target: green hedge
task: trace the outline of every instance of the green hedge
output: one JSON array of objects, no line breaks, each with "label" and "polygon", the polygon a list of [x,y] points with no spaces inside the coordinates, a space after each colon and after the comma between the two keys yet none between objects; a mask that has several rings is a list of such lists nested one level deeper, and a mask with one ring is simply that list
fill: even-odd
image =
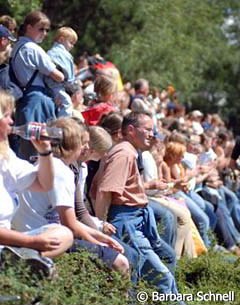
[{"label": "green hedge", "polygon": [[[169,304],[169,302],[164,303],[151,300],[153,288],[147,286],[146,283],[140,283],[138,287],[133,288],[129,280],[122,277],[117,273],[111,271],[98,260],[92,257],[83,250],[79,253],[68,255],[66,254],[56,260],[56,264],[58,272],[57,277],[52,280],[37,280],[33,274],[29,274],[28,269],[23,263],[19,263],[14,266],[8,267],[1,271],[0,280],[0,295],[20,295],[21,301],[4,302],[4,304],[24,305],[30,304],[34,300],[39,300],[39,305],[76,305],[111,304],[115,305],[136,304]],[[198,258],[190,260],[186,258],[179,260],[176,273],[180,293],[191,294],[195,297],[199,291],[206,293],[210,292],[223,294],[231,291],[235,291],[235,300],[232,302],[223,302],[205,301],[200,304],[197,300],[188,303],[188,304],[207,305],[231,304],[240,305],[240,261],[234,257],[212,252]],[[139,303],[135,300],[132,302],[128,296],[132,292],[146,291],[149,297],[148,301]]]}]

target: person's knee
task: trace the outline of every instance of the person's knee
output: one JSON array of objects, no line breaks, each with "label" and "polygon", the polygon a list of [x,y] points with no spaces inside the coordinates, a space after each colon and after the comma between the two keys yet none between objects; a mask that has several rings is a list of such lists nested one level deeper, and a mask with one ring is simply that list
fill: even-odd
[{"label": "person's knee", "polygon": [[113,264],[113,269],[125,275],[129,275],[129,262],[127,258],[123,255],[122,254],[118,254],[118,255],[115,260]]},{"label": "person's knee", "polygon": [[61,238],[62,243],[64,244],[64,248],[66,248],[66,250],[72,246],[74,239],[73,234],[71,230],[65,226],[61,225],[56,225],[56,226],[51,228],[50,230],[54,231],[55,236]]},{"label": "person's knee", "polygon": [[187,209],[182,209],[182,211],[181,212],[177,214],[177,219],[178,225],[185,226],[191,226],[191,214],[189,210]]},{"label": "person's knee", "polygon": [[61,226],[61,231],[60,233],[61,239],[62,237],[65,242],[66,245],[69,249],[72,245],[74,240],[73,232],[68,228],[64,226]]}]

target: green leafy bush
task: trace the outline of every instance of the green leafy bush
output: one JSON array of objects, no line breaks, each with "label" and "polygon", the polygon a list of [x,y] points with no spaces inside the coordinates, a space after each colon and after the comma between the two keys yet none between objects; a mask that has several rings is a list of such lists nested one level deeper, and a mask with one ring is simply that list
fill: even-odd
[{"label": "green leafy bush", "polygon": [[[8,302],[4,302],[4,304],[24,305],[39,300],[39,305],[86,305],[99,304],[103,305],[111,304],[115,305],[140,304],[150,305],[151,304],[170,304],[161,302],[151,301],[151,295],[155,288],[147,286],[144,282],[139,283],[138,287],[133,288],[128,279],[124,278],[118,273],[111,271],[98,260],[94,258],[85,251],[79,251],[81,252],[69,255],[66,254],[56,260],[56,265],[58,272],[57,277],[50,281],[46,279],[39,281],[34,275],[29,273],[27,266],[22,263],[17,264],[1,271],[0,282],[0,295],[19,295],[22,301]],[[176,274],[179,290],[183,294],[189,294],[196,296],[199,291],[206,293],[210,291],[213,293],[227,293],[230,291],[235,291],[234,301],[225,303],[223,302],[205,301],[202,305],[216,305],[221,304],[240,305],[240,294],[239,290],[240,282],[240,261],[233,256],[210,251],[209,253],[196,259],[183,258],[178,263]],[[145,291],[148,295],[148,301],[139,303],[135,300],[130,300],[129,294],[134,291],[136,295],[140,291]],[[200,304],[195,300],[187,304]]]}]

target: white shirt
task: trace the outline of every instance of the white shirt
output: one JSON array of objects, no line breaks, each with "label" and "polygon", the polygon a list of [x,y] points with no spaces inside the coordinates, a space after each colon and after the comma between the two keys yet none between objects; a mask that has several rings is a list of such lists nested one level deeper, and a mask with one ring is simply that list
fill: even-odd
[{"label": "white shirt", "polygon": [[[143,165],[144,169],[143,174],[144,181],[147,182],[153,180],[158,179],[158,171],[156,163],[152,155],[149,151],[145,151],[142,153]],[[146,190],[146,194],[149,196],[153,196],[159,192],[159,190]]]},{"label": "white shirt", "polygon": [[10,150],[9,159],[0,159],[0,192],[1,196],[0,213],[0,227],[2,227],[10,229],[11,225],[11,221],[14,214],[18,205],[17,197],[15,192],[20,192],[25,190],[30,187],[36,178],[37,168],[28,162],[24,160],[17,158],[13,151]]},{"label": "white shirt", "polygon": [[54,171],[54,184],[53,189],[47,192],[34,192],[26,191],[20,194],[19,195],[19,199],[20,207],[17,212],[13,220],[13,224],[15,229],[19,231],[27,231],[38,228],[43,225],[53,222],[59,222],[59,217],[57,212],[56,207],[63,206],[74,208],[74,194],[75,192],[74,175],[70,168],[59,159],[53,157]]}]

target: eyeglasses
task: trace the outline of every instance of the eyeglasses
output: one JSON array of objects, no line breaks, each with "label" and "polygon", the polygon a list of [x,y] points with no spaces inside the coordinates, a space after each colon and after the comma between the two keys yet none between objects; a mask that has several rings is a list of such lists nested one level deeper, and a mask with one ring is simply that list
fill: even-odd
[{"label": "eyeglasses", "polygon": [[135,127],[136,129],[140,129],[141,130],[145,133],[153,136],[154,132],[153,129],[146,128],[142,127]]},{"label": "eyeglasses", "polygon": [[43,32],[47,32],[47,33],[51,30],[48,28],[39,28],[38,31]]}]

